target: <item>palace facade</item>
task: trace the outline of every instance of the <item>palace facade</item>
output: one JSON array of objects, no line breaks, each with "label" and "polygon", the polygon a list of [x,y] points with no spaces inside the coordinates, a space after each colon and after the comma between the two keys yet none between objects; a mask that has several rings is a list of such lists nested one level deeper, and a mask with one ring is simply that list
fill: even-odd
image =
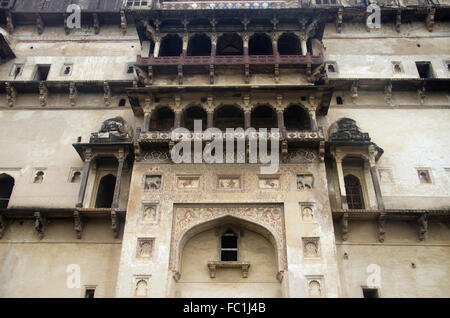
[{"label": "palace facade", "polygon": [[[0,297],[441,297],[450,297],[450,0],[284,0],[264,1],[0,0]],[[171,133],[174,128],[185,128],[181,138],[198,141],[203,150],[214,143],[204,132],[194,131],[194,121],[200,121],[203,129],[242,129],[226,134],[232,145],[245,145],[236,156],[240,163],[214,162],[175,163],[171,154],[179,142]],[[243,129],[256,128],[255,138],[262,140],[264,127],[279,151],[277,172],[269,174],[260,172],[267,162],[250,163],[249,156],[263,147],[252,148]]]}]

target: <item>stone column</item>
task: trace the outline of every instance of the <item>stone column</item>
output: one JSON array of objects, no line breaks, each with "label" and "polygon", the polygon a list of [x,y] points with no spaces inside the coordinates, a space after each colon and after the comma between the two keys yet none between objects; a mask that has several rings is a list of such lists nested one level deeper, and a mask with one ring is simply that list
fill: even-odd
[{"label": "stone column", "polygon": [[340,155],[335,154],[335,158],[337,171],[338,175],[339,185],[341,197],[342,210],[343,209],[347,210],[348,208],[347,198],[346,193],[344,177],[342,163],[342,156]]},{"label": "stone column", "polygon": [[281,136],[284,138],[286,137],[286,129],[284,123],[284,112],[281,110],[277,110],[277,117],[278,127],[280,131]]},{"label": "stone column", "polygon": [[243,50],[244,56],[248,56],[249,54],[249,35],[248,33],[244,33],[243,38]]},{"label": "stone column", "polygon": [[250,110],[246,110],[245,112],[244,110],[244,128],[245,130],[251,127],[251,112]]},{"label": "stone column", "polygon": [[125,155],[123,149],[121,149],[119,155],[117,156],[118,162],[118,167],[116,179],[115,188],[114,192],[112,205],[111,208],[114,209],[118,209],[119,205],[120,191],[122,175],[125,157]]},{"label": "stone column", "polygon": [[175,110],[174,125],[175,130],[176,128],[180,128],[181,124],[181,110],[177,109]]},{"label": "stone column", "polygon": [[159,57],[160,45],[161,44],[160,39],[155,39],[154,50],[153,54],[155,58]]},{"label": "stone column", "polygon": [[309,109],[311,110],[308,110],[309,115],[310,119],[310,127],[312,131],[317,131],[318,129],[317,121],[316,118],[316,114],[315,110]]},{"label": "stone column", "polygon": [[91,168],[91,164],[93,157],[91,150],[86,150],[85,155],[85,159],[83,169],[81,182],[76,207],[78,208],[82,208],[83,206],[84,200],[87,184],[89,173]]},{"label": "stone column", "polygon": [[215,33],[211,35],[211,56],[214,57],[216,56],[217,44],[217,36]]},{"label": "stone column", "polygon": [[150,122],[151,118],[151,110],[145,110],[144,113],[144,123],[143,132],[145,132],[149,131]]},{"label": "stone column", "polygon": [[182,38],[183,43],[182,44],[182,54],[183,56],[187,56],[187,51],[189,38],[187,34],[184,34]]},{"label": "stone column", "polygon": [[272,37],[273,54],[274,56],[278,55],[278,38],[277,34],[273,33],[271,37]]},{"label": "stone column", "polygon": [[370,172],[375,192],[377,203],[378,209],[384,210],[384,202],[382,196],[380,184],[379,182],[377,170],[375,162],[375,150],[373,145],[372,144],[369,148],[369,152],[370,154],[369,158]]},{"label": "stone column", "polygon": [[214,112],[212,110],[208,110],[207,113],[207,128],[212,128],[214,124],[213,125]]},{"label": "stone column", "polygon": [[307,44],[306,37],[302,36],[300,39],[301,45],[302,56],[306,56],[307,52]]}]

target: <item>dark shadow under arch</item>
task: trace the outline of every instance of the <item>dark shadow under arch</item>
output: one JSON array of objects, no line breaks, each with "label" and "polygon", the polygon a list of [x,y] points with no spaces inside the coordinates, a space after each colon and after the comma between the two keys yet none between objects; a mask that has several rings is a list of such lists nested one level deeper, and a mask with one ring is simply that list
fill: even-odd
[{"label": "dark shadow under arch", "polygon": [[7,174],[0,174],[0,208],[7,208],[9,203],[10,198],[15,184],[15,182],[14,178]]},{"label": "dark shadow under arch", "polygon": [[102,177],[99,183],[98,188],[95,206],[95,208],[111,208],[111,207],[113,200],[114,192],[115,188],[116,178],[113,174],[109,174],[103,177]]}]

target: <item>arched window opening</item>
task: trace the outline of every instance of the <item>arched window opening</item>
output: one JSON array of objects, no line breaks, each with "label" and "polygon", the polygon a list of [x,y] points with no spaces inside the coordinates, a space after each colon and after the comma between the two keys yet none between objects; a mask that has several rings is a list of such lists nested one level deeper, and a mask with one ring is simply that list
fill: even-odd
[{"label": "arched window opening", "polygon": [[218,38],[217,49],[216,55],[220,56],[239,55],[243,55],[243,42],[241,37],[235,33],[231,34],[225,34]]},{"label": "arched window opening", "polygon": [[278,51],[280,55],[299,55],[301,54],[301,50],[299,38],[295,35],[291,33],[287,34],[282,34],[278,40]]},{"label": "arched window opening", "polygon": [[230,229],[229,229],[222,235],[221,240],[221,261],[238,261],[238,239],[236,234]]},{"label": "arched window opening", "polygon": [[161,107],[152,113],[150,124],[150,130],[157,131],[169,131],[173,128],[174,122],[174,118],[175,116],[172,110],[168,107]]},{"label": "arched window opening", "polygon": [[192,106],[185,110],[183,118],[183,122],[182,126],[186,128],[191,131],[195,130],[194,129],[194,121],[197,120],[201,120],[202,122],[202,130],[206,129],[207,123],[207,115],[206,111],[202,108],[198,106]]},{"label": "arched window opening", "polygon": [[189,40],[188,44],[187,55],[190,56],[210,56],[211,54],[211,42],[209,38],[204,34],[197,34],[193,36]]},{"label": "arched window opening", "polygon": [[310,122],[309,115],[304,108],[297,105],[293,105],[288,108],[284,111],[284,122],[286,130],[310,130]]},{"label": "arched window opening", "polygon": [[249,55],[272,55],[273,53],[272,42],[270,38],[270,37],[263,33],[257,33],[251,37],[249,41]]},{"label": "arched window opening", "polygon": [[228,128],[244,128],[244,115],[241,109],[235,106],[223,106],[217,110],[214,114],[214,125],[215,127],[225,131],[227,127]]},{"label": "arched window opening", "polygon": [[275,111],[270,107],[268,106],[258,106],[252,111],[251,118],[251,126],[256,129],[264,128],[268,128],[268,129],[277,127],[277,119]]},{"label": "arched window opening", "polygon": [[0,177],[0,208],[7,208],[13,189],[15,183],[14,178],[6,174],[1,174]]},{"label": "arched window opening", "polygon": [[161,57],[168,56],[180,56],[182,52],[182,41],[181,37],[175,34],[169,34],[163,38],[161,42],[160,55]]},{"label": "arched window opening", "polygon": [[359,180],[356,176],[352,175],[347,175],[344,179],[345,186],[348,206],[349,209],[364,209],[364,205],[363,201],[361,185]]},{"label": "arched window opening", "polygon": [[115,188],[116,178],[113,174],[109,174],[101,178],[99,183],[96,200],[95,207],[96,208],[111,208],[111,207],[113,200],[114,192]]}]

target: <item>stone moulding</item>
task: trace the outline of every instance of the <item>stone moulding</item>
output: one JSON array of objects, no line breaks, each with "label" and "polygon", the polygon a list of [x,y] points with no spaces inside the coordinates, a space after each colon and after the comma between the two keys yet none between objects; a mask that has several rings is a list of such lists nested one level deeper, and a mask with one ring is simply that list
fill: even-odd
[{"label": "stone moulding", "polygon": [[212,204],[188,204],[174,205],[172,229],[171,248],[169,266],[170,270],[177,275],[178,279],[180,275],[180,264],[181,254],[185,244],[189,238],[193,235],[217,226],[228,223],[236,223],[253,231],[258,232],[269,240],[275,248],[277,259],[278,269],[277,278],[279,273],[287,271],[287,259],[285,234],[284,213],[282,204],[266,204],[262,203],[258,204]]},{"label": "stone moulding", "polygon": [[243,278],[247,278],[250,265],[250,263],[249,262],[239,261],[226,262],[222,261],[208,261],[207,265],[209,270],[209,273],[211,278],[215,278],[216,276],[216,270],[219,268],[240,268],[242,271],[242,276]]}]

